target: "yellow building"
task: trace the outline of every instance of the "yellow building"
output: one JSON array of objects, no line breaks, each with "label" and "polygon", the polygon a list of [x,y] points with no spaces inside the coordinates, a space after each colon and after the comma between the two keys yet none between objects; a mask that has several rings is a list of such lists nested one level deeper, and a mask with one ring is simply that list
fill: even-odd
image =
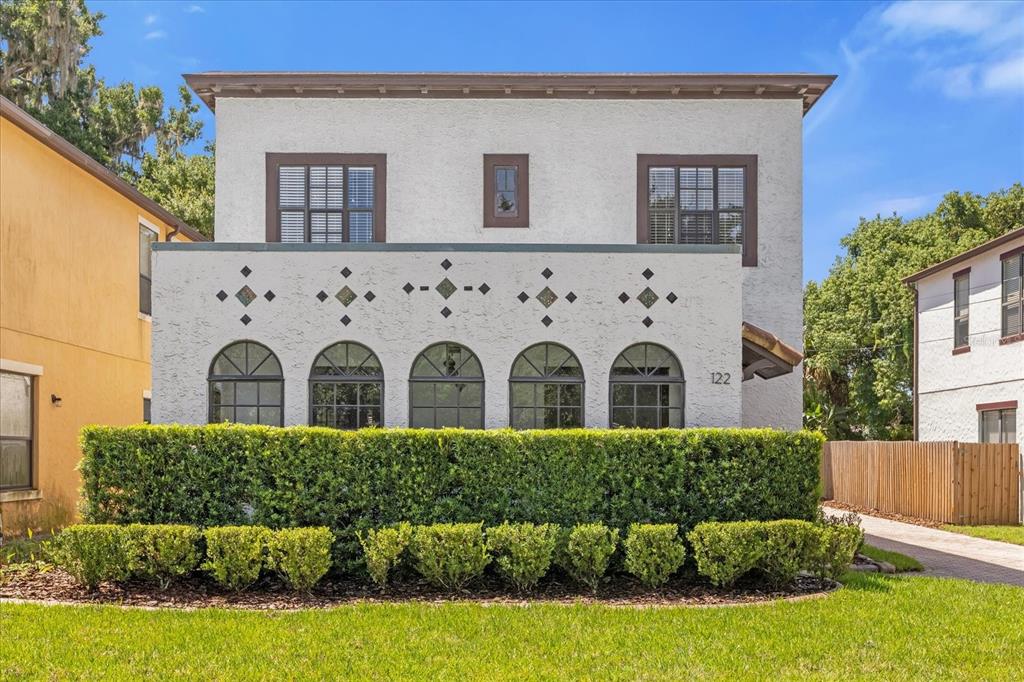
[{"label": "yellow building", "polygon": [[45,530],[74,518],[80,484],[78,435],[82,426],[95,423],[115,425],[139,423],[147,418],[150,384],[150,244],[152,240],[203,241],[203,236],[7,100],[0,97],[0,523],[5,534],[17,534],[29,525]]}]

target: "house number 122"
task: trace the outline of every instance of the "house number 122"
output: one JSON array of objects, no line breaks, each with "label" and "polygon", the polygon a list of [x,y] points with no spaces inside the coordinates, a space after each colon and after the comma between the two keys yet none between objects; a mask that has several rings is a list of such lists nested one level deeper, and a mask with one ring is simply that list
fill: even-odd
[{"label": "house number 122", "polygon": [[730,384],[730,380],[731,376],[730,373],[712,372],[711,375],[711,384],[722,384],[726,385]]}]

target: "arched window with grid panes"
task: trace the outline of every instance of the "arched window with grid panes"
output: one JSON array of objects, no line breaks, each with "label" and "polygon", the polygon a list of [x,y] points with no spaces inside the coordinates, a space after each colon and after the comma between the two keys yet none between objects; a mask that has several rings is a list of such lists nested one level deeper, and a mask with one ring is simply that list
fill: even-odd
[{"label": "arched window with grid panes", "polygon": [[375,353],[365,346],[355,342],[339,342],[328,347],[317,356],[311,370],[309,382],[309,423],[314,426],[323,426],[349,430],[383,425],[383,411],[384,375],[381,363]]},{"label": "arched window with grid panes", "polygon": [[283,375],[279,360],[268,347],[253,341],[238,341],[227,346],[218,353],[211,364],[208,378],[209,392],[208,419],[210,423],[230,422],[276,426],[283,426]]},{"label": "arched window with grid panes", "polygon": [[472,351],[458,343],[442,342],[429,347],[419,354],[413,364],[410,375],[410,425],[415,428],[440,428],[444,427],[483,428],[484,388],[484,378],[481,363]]},{"label": "arched window with grid panes", "polygon": [[579,360],[569,349],[557,343],[539,343],[528,348],[518,355],[512,365],[509,382],[510,398],[510,427],[520,429],[573,428],[583,427],[584,375]]},{"label": "arched window with grid panes", "polygon": [[610,427],[660,428],[682,428],[684,424],[685,381],[680,363],[673,353],[663,346],[652,343],[638,343],[627,348],[617,356],[612,366],[610,377]]}]

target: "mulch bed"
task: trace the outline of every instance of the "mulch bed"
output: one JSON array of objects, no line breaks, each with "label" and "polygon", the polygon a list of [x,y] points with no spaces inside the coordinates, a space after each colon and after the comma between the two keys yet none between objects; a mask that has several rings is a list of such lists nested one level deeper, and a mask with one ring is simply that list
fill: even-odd
[{"label": "mulch bed", "polygon": [[827,500],[822,504],[832,508],[886,519],[921,526],[938,529],[942,529],[943,523],[925,519],[910,516],[906,516],[898,513],[888,512],[851,505],[833,500]]},{"label": "mulch bed", "polygon": [[63,603],[108,604],[142,607],[192,608],[217,607],[262,610],[287,610],[331,607],[364,603],[433,603],[466,602],[487,605],[509,605],[593,603],[614,606],[716,606],[750,604],[781,599],[795,599],[822,595],[838,587],[836,583],[803,576],[787,589],[770,589],[761,585],[741,584],[730,590],[720,589],[681,578],[653,591],[628,578],[619,578],[603,585],[597,597],[560,576],[547,578],[532,592],[524,595],[511,590],[497,578],[488,577],[474,583],[471,590],[453,594],[439,591],[420,581],[403,581],[390,586],[385,595],[360,581],[336,580],[323,582],[309,594],[292,592],[276,581],[266,579],[241,594],[225,591],[198,577],[179,582],[164,590],[147,583],[103,584],[93,593],[82,588],[64,570],[37,564],[22,564],[0,569],[0,598]]}]

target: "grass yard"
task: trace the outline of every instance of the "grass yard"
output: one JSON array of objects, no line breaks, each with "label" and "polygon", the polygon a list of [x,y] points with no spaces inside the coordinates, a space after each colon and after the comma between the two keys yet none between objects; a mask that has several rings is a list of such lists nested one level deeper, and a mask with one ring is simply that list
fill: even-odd
[{"label": "grass yard", "polygon": [[923,567],[921,563],[912,557],[897,552],[886,550],[866,544],[861,547],[860,553],[866,556],[877,561],[884,561],[894,565],[898,572],[918,571],[922,571]]},{"label": "grass yard", "polygon": [[1024,589],[931,578],[849,575],[847,587],[825,598],[757,606],[722,608],[619,608],[589,605],[482,606],[473,604],[364,605],[321,611],[279,612],[138,610],[113,607],[0,604],[0,679],[123,679],[140,677],[214,679],[242,678],[573,679],[793,678],[1012,679],[1019,673],[1024,641]]},{"label": "grass yard", "polygon": [[965,526],[947,525],[942,528],[948,531],[980,538],[1004,542],[1019,545],[1024,545],[1024,526],[997,526],[993,525],[973,526]]}]

